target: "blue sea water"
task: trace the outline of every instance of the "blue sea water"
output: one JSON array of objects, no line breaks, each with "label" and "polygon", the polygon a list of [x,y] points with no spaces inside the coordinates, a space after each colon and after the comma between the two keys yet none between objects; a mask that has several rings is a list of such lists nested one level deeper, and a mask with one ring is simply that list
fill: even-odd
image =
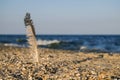
[{"label": "blue sea water", "polygon": [[[92,52],[115,52],[120,53],[120,35],[37,35],[36,38],[37,38],[37,42],[39,47],[50,48],[58,49],[73,50],[81,51]],[[23,47],[27,47],[28,45],[27,46],[27,42],[26,38],[27,39],[25,35],[0,35],[0,44],[7,46],[12,46]]]}]

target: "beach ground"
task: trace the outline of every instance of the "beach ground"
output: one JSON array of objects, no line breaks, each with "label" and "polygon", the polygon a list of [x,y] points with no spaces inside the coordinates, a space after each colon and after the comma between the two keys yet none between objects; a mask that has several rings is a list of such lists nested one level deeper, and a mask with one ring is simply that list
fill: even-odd
[{"label": "beach ground", "polygon": [[120,53],[98,53],[88,53],[71,51],[61,50],[48,49],[38,48],[39,58],[39,62],[37,65],[31,62],[31,60],[29,57],[30,53],[28,48],[24,48],[10,47],[0,46],[0,80],[120,80]]}]

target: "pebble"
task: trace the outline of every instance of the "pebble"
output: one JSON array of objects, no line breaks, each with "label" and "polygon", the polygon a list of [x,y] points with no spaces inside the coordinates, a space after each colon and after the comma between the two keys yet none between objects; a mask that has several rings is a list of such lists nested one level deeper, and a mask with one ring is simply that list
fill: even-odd
[{"label": "pebble", "polygon": [[[1,54],[0,55],[4,55],[7,57],[2,57],[6,59],[0,59],[4,61],[0,61],[0,80],[27,80],[28,78],[28,73],[30,74],[29,76],[29,80],[66,80],[81,80],[79,79],[88,80],[97,80],[98,78],[102,79],[100,80],[109,78],[107,79],[109,80],[110,78],[114,80],[119,80],[120,78],[119,68],[120,64],[118,61],[120,60],[119,57],[120,56],[110,56],[110,60],[109,58],[108,60],[106,55],[105,58],[103,54],[103,56],[96,54],[98,55],[88,54],[82,54],[76,53],[75,55],[72,51],[72,53],[63,51],[64,53],[64,54],[60,51],[54,50],[53,52],[51,49],[49,54],[49,49],[43,52],[45,52],[45,54],[41,53],[40,62],[41,63],[37,66],[32,63],[28,62],[26,62],[27,60],[27,56],[25,56],[25,52],[23,55],[22,53],[24,50],[23,48],[21,54],[20,56],[20,53],[19,49],[16,49],[15,51],[19,51],[19,56],[18,56],[17,52],[15,55],[14,49],[13,48],[13,53],[12,50],[9,52],[9,54],[5,52],[6,53],[0,51]],[[99,73],[103,71],[106,73]],[[111,62],[107,63],[105,63],[109,61]],[[76,54],[79,54],[77,57]],[[115,75],[115,76],[112,75],[116,74]],[[111,64],[113,64],[114,62],[114,65]],[[108,65],[110,64],[111,66]],[[113,66],[116,65],[118,66]],[[22,55],[22,57],[20,57],[21,56]],[[0,58],[2,58],[1,56]],[[10,62],[9,60],[10,58]],[[89,60],[89,64],[88,62]],[[11,57],[12,56],[14,57]],[[113,58],[114,57],[116,58]],[[117,62],[117,65],[116,63]]]}]

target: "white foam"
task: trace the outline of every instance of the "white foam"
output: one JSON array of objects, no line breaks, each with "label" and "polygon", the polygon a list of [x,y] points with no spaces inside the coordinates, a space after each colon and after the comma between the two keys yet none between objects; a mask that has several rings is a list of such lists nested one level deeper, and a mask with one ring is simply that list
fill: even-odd
[{"label": "white foam", "polygon": [[10,44],[5,43],[4,46],[19,46],[16,44],[10,43],[12,44],[8,43]]},{"label": "white foam", "polygon": [[87,46],[82,46],[81,45],[80,50],[86,50],[87,48]]},{"label": "white foam", "polygon": [[38,40],[37,43],[39,45],[48,45],[54,43],[59,43],[61,41],[55,40]]},{"label": "white foam", "polygon": [[9,46],[20,47],[25,47],[25,45],[21,45],[12,43],[7,44],[9,43],[5,43],[4,46]]}]

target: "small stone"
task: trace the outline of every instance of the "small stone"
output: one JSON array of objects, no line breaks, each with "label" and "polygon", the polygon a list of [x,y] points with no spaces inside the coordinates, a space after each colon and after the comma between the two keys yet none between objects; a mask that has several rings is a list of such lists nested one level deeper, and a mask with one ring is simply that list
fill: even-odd
[{"label": "small stone", "polygon": [[94,71],[89,72],[93,75],[95,75],[97,73]]}]

